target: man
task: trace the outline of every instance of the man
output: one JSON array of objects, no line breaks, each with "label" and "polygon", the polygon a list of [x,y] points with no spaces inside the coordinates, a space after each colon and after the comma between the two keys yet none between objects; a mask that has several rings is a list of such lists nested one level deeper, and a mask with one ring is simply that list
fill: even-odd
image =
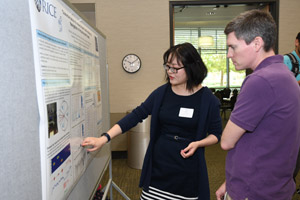
[{"label": "man", "polygon": [[243,83],[234,108],[232,112],[229,120],[223,132],[221,140],[221,147],[225,150],[229,150],[226,159],[226,180],[216,192],[217,199],[220,200],[225,196],[225,200],[286,200],[291,199],[295,189],[295,184],[292,176],[296,161],[300,140],[300,90],[296,80],[283,62],[283,56],[279,55],[275,55],[274,50],[276,39],[276,25],[272,17],[269,13],[257,10],[252,10],[241,14],[231,21],[226,27],[224,32],[227,36],[228,53],[227,57],[231,58],[236,70],[252,69],[253,73],[247,76]]},{"label": "man", "polygon": [[[299,68],[300,70],[300,31],[297,35],[296,39],[295,40],[295,49],[292,53],[298,62]],[[293,66],[292,61],[289,56],[285,55],[284,58],[284,62],[288,67],[292,72],[292,68]],[[299,85],[300,85],[300,74],[298,73],[299,74],[295,76],[297,80]]]}]

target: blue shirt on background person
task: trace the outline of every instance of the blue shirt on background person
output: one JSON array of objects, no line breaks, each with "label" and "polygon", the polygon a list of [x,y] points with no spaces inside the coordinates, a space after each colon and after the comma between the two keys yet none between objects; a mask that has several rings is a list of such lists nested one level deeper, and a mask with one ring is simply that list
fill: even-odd
[{"label": "blue shirt on background person", "polygon": [[[299,64],[299,70],[300,68],[300,31],[297,35],[297,36],[295,40],[295,49],[292,53],[295,57],[297,60]],[[293,66],[291,59],[286,55],[284,57],[284,62],[288,67],[291,71],[292,70],[292,66]],[[299,73],[296,77],[296,81],[297,79],[299,86],[300,84],[300,75]]]}]

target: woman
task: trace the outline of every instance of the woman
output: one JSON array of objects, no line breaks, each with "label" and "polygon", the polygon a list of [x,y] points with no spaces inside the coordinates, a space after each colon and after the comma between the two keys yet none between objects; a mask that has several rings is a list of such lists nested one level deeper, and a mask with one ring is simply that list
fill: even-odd
[{"label": "woman", "polygon": [[204,147],[214,144],[218,142],[222,131],[222,127],[219,106],[219,100],[212,94],[208,88],[202,86],[202,82],[207,74],[207,69],[197,51],[190,43],[184,43],[172,47],[164,53],[163,57],[167,83],[154,90],[144,102],[121,120],[102,136],[99,138],[87,138],[82,142],[82,146],[93,146],[87,151],[94,151],[100,148],[112,138],[127,131],[133,127],[139,122],[151,115],[150,141],[144,160],[140,181],[140,185],[143,189],[141,199],[197,199],[206,200],[210,199],[208,178],[204,153]]}]

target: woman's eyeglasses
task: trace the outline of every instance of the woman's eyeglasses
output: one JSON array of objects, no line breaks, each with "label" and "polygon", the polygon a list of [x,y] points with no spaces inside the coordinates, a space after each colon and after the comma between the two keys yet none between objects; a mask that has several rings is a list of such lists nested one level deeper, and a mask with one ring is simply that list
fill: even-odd
[{"label": "woman's eyeglasses", "polygon": [[166,71],[170,70],[172,73],[177,73],[178,71],[179,70],[185,68],[184,66],[182,67],[177,68],[171,67],[168,65],[164,64],[163,66]]}]

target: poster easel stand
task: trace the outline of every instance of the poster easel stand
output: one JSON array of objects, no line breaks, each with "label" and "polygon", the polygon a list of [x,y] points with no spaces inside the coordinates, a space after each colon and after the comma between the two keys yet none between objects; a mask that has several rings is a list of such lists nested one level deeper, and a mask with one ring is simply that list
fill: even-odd
[{"label": "poster easel stand", "polygon": [[112,160],[110,157],[109,164],[109,179],[105,187],[103,188],[104,192],[102,199],[106,199],[108,192],[109,190],[110,192],[110,200],[113,200],[113,188],[117,190],[122,197],[127,200],[130,200],[130,198],[118,187],[112,179]]}]

